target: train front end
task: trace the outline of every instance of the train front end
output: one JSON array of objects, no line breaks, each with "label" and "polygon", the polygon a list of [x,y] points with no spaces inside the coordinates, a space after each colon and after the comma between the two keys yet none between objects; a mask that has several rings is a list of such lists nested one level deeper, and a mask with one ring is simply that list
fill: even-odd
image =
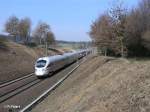
[{"label": "train front end", "polygon": [[39,77],[45,76],[49,74],[49,72],[47,68],[47,66],[48,60],[45,58],[40,58],[40,60],[39,58],[35,64],[35,74],[38,78]]}]

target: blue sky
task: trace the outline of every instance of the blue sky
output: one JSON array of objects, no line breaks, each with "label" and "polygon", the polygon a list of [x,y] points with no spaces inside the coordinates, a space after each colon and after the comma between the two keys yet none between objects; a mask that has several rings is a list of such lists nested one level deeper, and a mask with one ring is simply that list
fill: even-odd
[{"label": "blue sky", "polygon": [[[4,24],[8,18],[10,16],[14,15],[18,17],[18,18],[29,17],[32,21],[32,29],[34,29],[34,28],[39,21],[47,22],[51,27],[51,28],[55,35],[57,40],[78,41],[86,41],[90,40],[90,39],[87,33],[90,29],[90,26],[92,22],[93,21],[101,14],[105,12],[111,5],[113,0],[1,0],[0,3],[0,33],[3,33],[3,28]],[[126,6],[130,8],[136,6],[139,0],[123,0]]]}]

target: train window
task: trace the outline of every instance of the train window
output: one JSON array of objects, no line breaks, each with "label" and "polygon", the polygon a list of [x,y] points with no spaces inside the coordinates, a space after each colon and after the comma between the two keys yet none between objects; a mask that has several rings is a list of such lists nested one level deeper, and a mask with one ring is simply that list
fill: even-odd
[{"label": "train window", "polygon": [[36,67],[41,68],[45,66],[46,64],[46,60],[39,60],[38,62],[37,60]]},{"label": "train window", "polygon": [[54,65],[54,63],[50,62],[52,63],[49,63],[47,67],[50,67]]}]

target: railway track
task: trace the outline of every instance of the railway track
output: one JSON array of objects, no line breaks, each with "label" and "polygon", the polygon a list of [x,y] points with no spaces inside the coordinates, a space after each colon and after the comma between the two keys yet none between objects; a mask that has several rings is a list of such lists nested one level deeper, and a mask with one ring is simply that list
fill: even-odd
[{"label": "railway track", "polygon": [[24,79],[30,77],[34,75],[34,73],[33,73],[26,75],[22,77],[18,78],[14,80],[8,81],[1,84],[0,83],[0,88],[2,88],[3,87],[11,84]]},{"label": "railway track", "polygon": [[[52,76],[48,78],[42,79],[38,79],[34,74],[30,74],[24,77],[16,79],[16,80],[0,85],[0,111],[5,112],[10,112],[8,111],[16,112],[18,111],[23,112],[27,111],[30,109],[39,101],[44,97],[51,91],[64,81],[67,77],[79,67],[81,63],[85,62],[82,59],[78,62],[74,63],[71,65],[62,70],[57,73],[57,72]],[[20,108],[16,108],[15,110],[12,106],[9,105],[19,105]],[[20,101],[17,100],[20,99]]]},{"label": "railway track", "polygon": [[77,65],[69,72],[63,77],[58,81],[51,87],[42,94],[36,99],[32,102],[26,106],[21,110],[19,111],[22,112],[26,112],[32,109],[36,104],[37,103],[41,100],[43,99],[41,98],[44,98],[47,94],[53,90],[58,86],[67,78],[72,74],[70,73],[73,73],[80,65],[86,61],[85,57],[80,63],[78,62],[77,61]]},{"label": "railway track", "polygon": [[1,103],[5,101],[18,94],[28,89],[36,84],[40,83],[42,80],[40,80],[36,78],[37,79],[33,79],[23,80],[25,81],[21,80],[20,82],[14,83],[12,85],[8,85],[4,87],[0,88],[0,103]]}]

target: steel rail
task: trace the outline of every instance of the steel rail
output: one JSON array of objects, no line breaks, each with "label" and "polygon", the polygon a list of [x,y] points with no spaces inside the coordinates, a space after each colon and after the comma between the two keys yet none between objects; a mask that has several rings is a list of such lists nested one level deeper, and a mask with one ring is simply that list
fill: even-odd
[{"label": "steel rail", "polygon": [[26,90],[39,83],[44,80],[36,80],[32,82],[30,82],[22,87],[16,89],[10,93],[5,95],[0,98],[0,103],[1,103],[15,96],[16,95],[17,95]]},{"label": "steel rail", "polygon": [[31,83],[36,80],[37,80],[39,79],[36,79],[26,82],[19,86],[13,89],[9,89],[9,90],[1,94],[0,92],[0,98],[7,95],[8,94],[9,94],[14,91],[16,91],[16,90],[21,88]]},{"label": "steel rail", "polygon": [[0,84],[0,88],[4,87],[11,84],[19,81],[32,76],[35,74],[33,73],[27,75],[16,79],[2,84]]},{"label": "steel rail", "polygon": [[58,81],[51,87],[42,94],[36,99],[32,102],[26,106],[21,110],[19,111],[21,112],[25,112],[32,108],[35,104],[36,106],[37,101],[38,102],[47,95],[48,95],[48,93],[55,89],[55,88],[61,84],[64,80],[68,78],[71,74],[72,73],[83,63],[86,61],[86,58],[84,57],[83,61],[72,69],[71,71],[66,74],[68,75],[66,75]]}]

